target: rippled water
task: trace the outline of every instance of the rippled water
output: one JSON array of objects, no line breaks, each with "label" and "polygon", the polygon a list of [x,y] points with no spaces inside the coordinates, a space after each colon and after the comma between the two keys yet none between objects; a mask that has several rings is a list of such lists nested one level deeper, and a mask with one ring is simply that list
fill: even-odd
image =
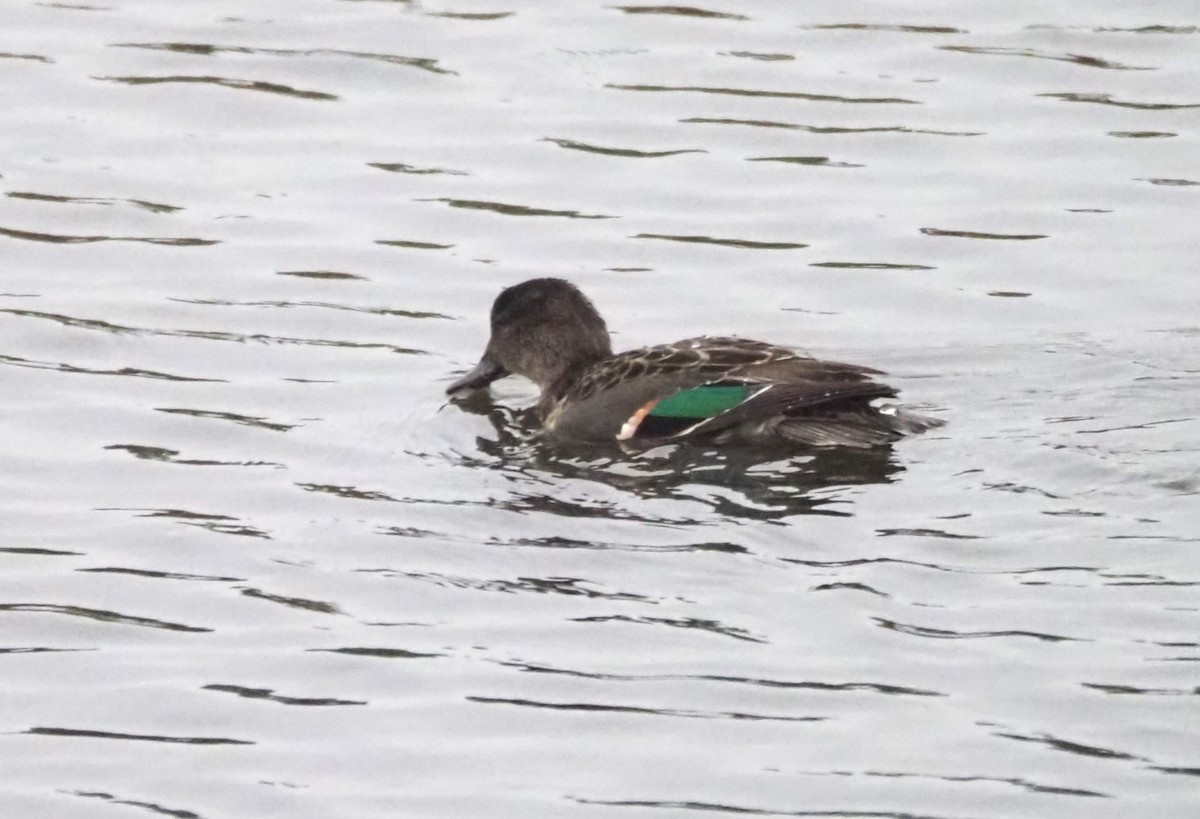
[{"label": "rippled water", "polygon": [[[0,388],[0,526],[0,812],[5,816],[468,816],[1193,817],[1200,802],[1200,504],[1200,292],[1195,285],[1200,174],[1200,27],[1183,2],[1003,3],[948,10],[930,3],[710,3],[702,7],[511,2],[498,5],[329,0],[181,3],[7,3],[0,32]],[[453,406],[442,391],[483,350],[489,304],[501,287],[538,274],[567,276],[594,298],[624,348],[704,333],[740,333],[887,370],[910,404],[948,419],[948,426],[884,452],[796,455],[661,448],[638,456],[543,443],[521,415],[535,391],[515,378]]]}]

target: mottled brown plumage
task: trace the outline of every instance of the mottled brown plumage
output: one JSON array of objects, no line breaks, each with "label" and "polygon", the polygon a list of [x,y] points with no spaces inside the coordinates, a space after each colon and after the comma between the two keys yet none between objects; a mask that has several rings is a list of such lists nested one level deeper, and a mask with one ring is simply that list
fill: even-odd
[{"label": "mottled brown plumage", "polygon": [[612,355],[606,324],[586,297],[570,283],[557,279],[536,279],[505,289],[496,300],[491,315],[492,335],[480,364],[449,387],[448,392],[480,387],[511,373],[528,376],[543,390],[537,408],[545,429],[569,439],[655,443],[662,440],[703,439],[717,442],[770,442],[817,446],[840,445],[864,447],[886,444],[909,432],[919,432],[942,423],[938,420],[872,405],[875,399],[896,397],[896,389],[872,379],[881,372],[867,367],[815,359],[787,348],[747,339],[724,337],[699,337]]}]

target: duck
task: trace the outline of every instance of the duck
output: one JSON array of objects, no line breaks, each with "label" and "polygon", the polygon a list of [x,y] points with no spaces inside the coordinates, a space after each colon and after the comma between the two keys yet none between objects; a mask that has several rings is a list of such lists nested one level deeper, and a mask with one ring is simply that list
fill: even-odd
[{"label": "duck", "polygon": [[503,289],[491,306],[489,339],[479,363],[448,386],[445,392],[456,398],[513,374],[529,378],[541,391],[534,413],[545,433],[572,442],[614,442],[626,446],[687,442],[869,448],[889,445],[907,434],[924,432],[945,422],[880,402],[897,397],[899,391],[875,378],[885,374],[871,367],[817,359],[787,347],[740,337],[702,336],[614,354],[606,323],[591,301],[572,282],[559,278],[534,278]]}]

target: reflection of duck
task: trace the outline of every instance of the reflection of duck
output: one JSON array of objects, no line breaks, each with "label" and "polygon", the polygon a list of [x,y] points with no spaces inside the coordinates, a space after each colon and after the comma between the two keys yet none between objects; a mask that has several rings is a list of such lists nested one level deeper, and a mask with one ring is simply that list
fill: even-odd
[{"label": "reflection of duck", "polygon": [[491,337],[479,364],[448,387],[448,393],[481,387],[512,373],[528,377],[543,390],[536,409],[543,428],[566,440],[609,441],[648,444],[681,439],[794,445],[871,447],[888,444],[908,432],[919,432],[941,424],[940,420],[871,404],[875,399],[896,397],[896,389],[871,379],[880,371],[856,365],[817,360],[786,348],[748,339],[701,337],[613,355],[606,324],[590,302],[573,284],[557,278],[533,279],[501,291],[491,310]]},{"label": "reflection of duck", "polygon": [[[851,515],[852,487],[893,482],[905,471],[889,446],[863,447],[822,447],[783,456],[772,446],[713,447],[701,444],[640,447],[633,454],[616,442],[582,442],[556,439],[544,440],[530,432],[537,424],[536,410],[515,410],[496,403],[486,391],[476,391],[457,402],[462,410],[486,418],[495,435],[477,437],[478,452],[458,456],[464,464],[502,471],[508,478],[506,489],[490,499],[493,506],[524,512],[535,510],[557,516],[632,520],[681,527],[700,521],[696,507],[638,503],[663,500],[695,502],[728,520],[781,520],[794,515]],[[600,502],[590,492],[570,493],[546,492],[546,477],[606,485],[619,492]],[[727,548],[720,544],[706,543],[701,548]]]}]

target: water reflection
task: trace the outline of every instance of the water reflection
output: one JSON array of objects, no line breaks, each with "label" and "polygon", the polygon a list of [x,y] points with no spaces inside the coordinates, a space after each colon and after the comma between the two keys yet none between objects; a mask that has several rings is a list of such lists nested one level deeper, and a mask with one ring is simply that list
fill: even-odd
[{"label": "water reflection", "polygon": [[[617,444],[586,444],[558,441],[541,434],[532,409],[514,410],[496,403],[487,391],[476,391],[454,402],[457,408],[488,419],[495,437],[476,437],[479,455],[459,454],[467,465],[513,473],[540,482],[547,478],[597,481],[643,500],[689,500],[704,504],[720,516],[733,519],[776,521],[798,514],[849,516],[848,501],[839,490],[846,487],[890,483],[905,469],[896,461],[892,447],[805,449],[790,453],[758,447],[721,447],[669,444],[646,450],[625,450]],[[592,517],[598,512],[594,505],[538,493],[516,494],[506,503],[522,510],[574,517]],[[603,513],[625,518],[629,515],[604,508]]]}]

